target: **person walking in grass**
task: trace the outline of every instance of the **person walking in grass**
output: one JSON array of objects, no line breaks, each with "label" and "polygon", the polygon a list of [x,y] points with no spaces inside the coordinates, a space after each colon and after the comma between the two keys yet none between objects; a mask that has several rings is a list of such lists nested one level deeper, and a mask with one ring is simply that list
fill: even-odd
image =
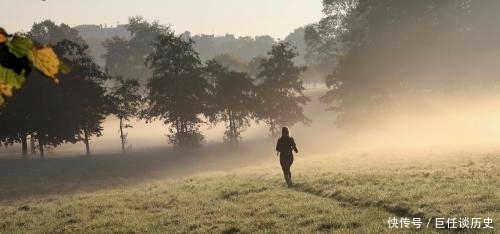
[{"label": "person walking in grass", "polygon": [[282,127],[282,136],[278,139],[276,147],[276,151],[280,158],[280,162],[284,175],[285,180],[289,188],[293,186],[291,177],[291,173],[290,168],[293,162],[293,155],[292,150],[298,153],[298,150],[295,143],[293,138],[290,135],[289,129],[286,127]]}]

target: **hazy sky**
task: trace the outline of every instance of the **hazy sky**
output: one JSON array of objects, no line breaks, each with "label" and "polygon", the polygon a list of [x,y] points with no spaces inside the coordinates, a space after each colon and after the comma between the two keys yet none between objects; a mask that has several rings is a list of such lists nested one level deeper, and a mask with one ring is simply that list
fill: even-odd
[{"label": "hazy sky", "polygon": [[283,38],[296,28],[319,20],[322,16],[322,0],[45,0],[0,0],[2,11],[0,15],[0,25],[9,32],[29,30],[34,22],[39,22],[45,19],[51,19],[58,24],[65,23],[74,26],[82,24],[98,24],[115,26],[118,22],[122,24],[127,22],[129,16],[135,16],[139,15],[150,21],[157,20],[162,24],[171,25],[177,33],[190,31],[194,34],[202,33],[220,35],[230,33],[239,36],[248,35],[252,36],[268,34],[274,37]]}]

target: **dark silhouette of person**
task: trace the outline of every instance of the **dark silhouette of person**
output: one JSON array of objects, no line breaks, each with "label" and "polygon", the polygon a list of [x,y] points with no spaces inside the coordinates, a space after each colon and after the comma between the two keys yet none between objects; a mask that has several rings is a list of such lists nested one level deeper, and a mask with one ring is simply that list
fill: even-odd
[{"label": "dark silhouette of person", "polygon": [[291,173],[290,168],[293,162],[293,155],[292,150],[294,150],[298,154],[298,150],[295,143],[293,138],[291,136],[290,138],[289,130],[287,127],[283,127],[282,130],[282,136],[278,139],[276,147],[276,150],[279,155],[280,159],[280,163],[283,171],[285,180],[288,186],[288,187],[292,187],[293,185],[291,177]]}]

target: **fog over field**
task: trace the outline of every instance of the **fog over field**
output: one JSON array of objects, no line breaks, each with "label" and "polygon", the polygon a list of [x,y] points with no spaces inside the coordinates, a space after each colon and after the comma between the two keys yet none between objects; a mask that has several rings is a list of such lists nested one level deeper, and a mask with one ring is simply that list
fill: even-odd
[{"label": "fog over field", "polygon": [[[500,132],[500,122],[496,121],[500,118],[500,108],[494,108],[500,104],[500,95],[478,94],[470,97],[446,97],[440,96],[417,100],[413,100],[411,105],[405,108],[400,108],[396,111],[388,110],[381,116],[377,116],[377,123],[360,129],[347,129],[337,128],[334,124],[334,114],[324,111],[325,107],[315,99],[305,110],[307,116],[311,116],[312,122],[309,126],[300,124],[292,128],[292,135],[303,149],[314,153],[321,152],[334,152],[342,150],[401,150],[405,151],[422,150],[458,152],[463,151],[486,151],[499,149],[497,136]],[[133,150],[151,147],[165,147],[167,130],[164,124],[158,121],[146,125],[144,121],[136,120],[131,124],[135,127],[129,130],[129,141]],[[118,123],[116,118],[111,117],[105,120],[103,136],[93,141],[95,151],[120,151],[119,134],[117,129]],[[242,137],[250,142],[275,140],[268,135],[267,129],[261,121],[243,132]],[[208,144],[222,144],[223,126],[218,125],[205,128]],[[312,90],[308,94],[317,98],[325,90]],[[264,149],[272,154],[274,148]]]}]

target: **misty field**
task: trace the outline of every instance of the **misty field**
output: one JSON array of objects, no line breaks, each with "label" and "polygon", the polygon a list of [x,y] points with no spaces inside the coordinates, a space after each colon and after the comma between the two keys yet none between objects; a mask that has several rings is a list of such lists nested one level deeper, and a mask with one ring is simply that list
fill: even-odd
[{"label": "misty field", "polygon": [[[439,232],[474,233],[479,229],[438,229],[425,227],[429,218],[478,217],[483,219],[492,218],[494,229],[482,229],[480,233],[493,233],[499,229],[498,220],[500,216],[500,166],[499,153],[474,154],[470,153],[413,153],[372,151],[364,153],[338,153],[330,155],[297,155],[292,171],[296,187],[286,188],[276,159],[265,156],[256,156],[252,165],[247,166],[246,155],[229,155],[213,161],[214,155],[192,155],[173,160],[175,153],[167,157],[159,153],[155,156],[133,155],[125,156],[111,155],[91,158],[77,157],[39,161],[3,160],[0,164],[0,233],[416,233],[435,233]],[[387,221],[391,217],[422,218],[422,229],[389,229]]]}]

